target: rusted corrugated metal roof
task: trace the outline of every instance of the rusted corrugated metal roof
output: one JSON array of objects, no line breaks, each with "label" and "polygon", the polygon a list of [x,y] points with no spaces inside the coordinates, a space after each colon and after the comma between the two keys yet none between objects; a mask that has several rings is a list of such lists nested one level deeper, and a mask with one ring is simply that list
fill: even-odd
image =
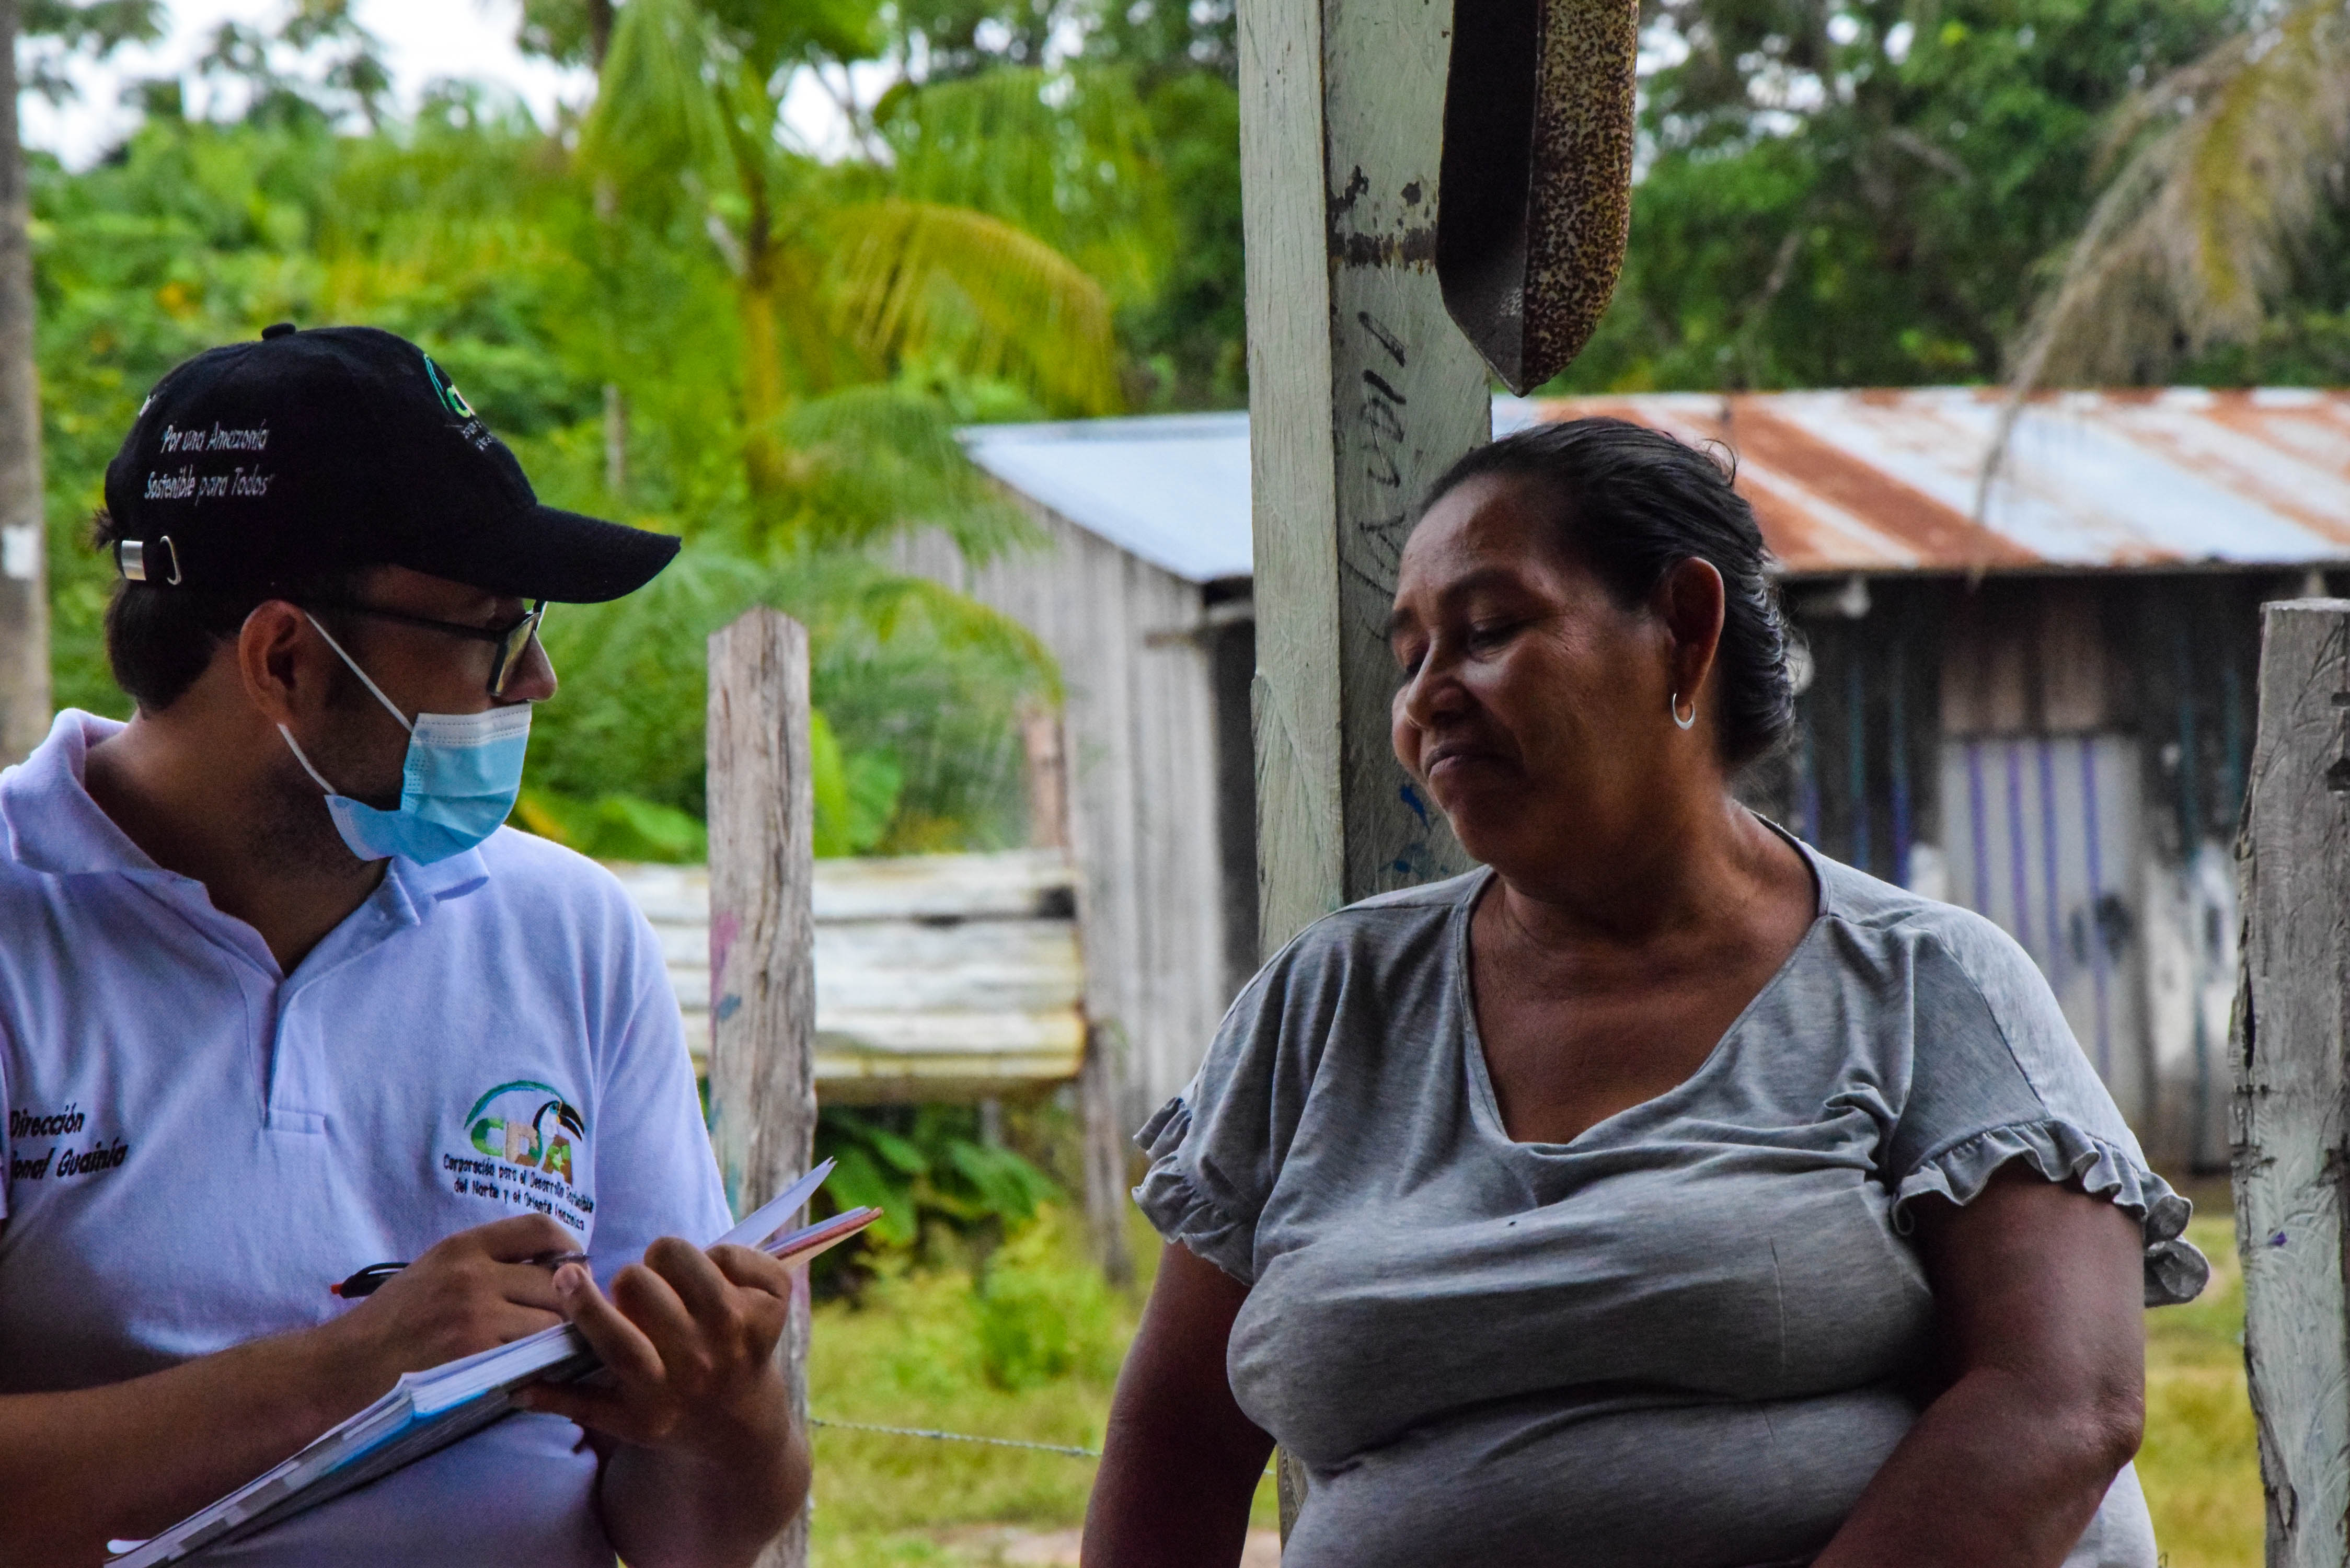
[{"label": "rusted corrugated metal roof", "polygon": [[[1978,476],[2003,397],[1997,388],[1739,394],[1662,393],[1493,403],[1497,436],[1539,421],[1611,413],[1698,441],[1725,440],[1740,456],[1740,482],[1783,564],[1794,575],[1938,571],[2084,569],[2212,564],[2292,566],[2350,561],[2350,391],[2162,389],[2045,394],[2026,405],[1981,526],[1973,518]],[[1165,416],[971,429],[962,434],[973,460],[1007,483],[1121,548],[1197,582],[1249,572],[1250,504],[1246,415]]]},{"label": "rusted corrugated metal roof", "polygon": [[1929,389],[1899,391],[1814,391],[1739,395],[1653,394],[1540,400],[1524,410],[1534,421],[1614,414],[1694,441],[1722,440],[1739,455],[1739,486],[1753,504],[1771,546],[1792,574],[2121,567],[2213,564],[2291,566],[2350,560],[2350,392],[2288,389],[2214,392],[2193,389],[2046,394],[2026,404],[1981,525],[1972,517],[1979,472],[2000,413],[1998,389]]}]

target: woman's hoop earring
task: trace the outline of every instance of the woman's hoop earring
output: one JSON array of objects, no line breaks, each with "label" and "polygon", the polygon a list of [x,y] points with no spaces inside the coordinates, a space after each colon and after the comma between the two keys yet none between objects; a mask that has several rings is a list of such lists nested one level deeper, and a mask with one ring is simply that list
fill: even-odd
[{"label": "woman's hoop earring", "polygon": [[1669,697],[1669,710],[1677,726],[1683,731],[1692,729],[1696,719],[1696,707],[1693,700],[1690,708],[1688,717],[1681,717],[1677,691]]}]

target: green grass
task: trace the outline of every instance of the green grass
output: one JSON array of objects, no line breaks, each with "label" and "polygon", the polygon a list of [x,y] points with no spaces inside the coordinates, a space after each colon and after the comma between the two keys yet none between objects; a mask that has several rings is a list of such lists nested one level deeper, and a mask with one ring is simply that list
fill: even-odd
[{"label": "green grass", "polygon": [[[1129,1340],[1158,1246],[1138,1219],[1132,1238],[1144,1275],[1131,1298],[1111,1293],[1076,1255],[1069,1227],[1055,1220],[992,1264],[984,1299],[965,1272],[898,1273],[877,1282],[859,1306],[833,1303],[817,1308],[810,1368],[812,1410],[818,1417],[981,1434],[1099,1449],[1118,1362]],[[999,1562],[1007,1526],[1038,1532],[1078,1526],[1096,1466],[1087,1459],[819,1428],[813,1537],[814,1568],[980,1568]],[[2148,1314],[2147,1431],[2138,1462],[2167,1568],[2257,1568],[2262,1554],[2262,1501],[2241,1357],[2242,1292],[2223,1189],[2189,1232],[2214,1263],[2213,1284],[2197,1303]],[[1257,1492],[1253,1525],[1274,1527],[1274,1490],[1269,1478]],[[1017,1319],[1042,1317],[1055,1325],[1048,1336],[1016,1331]]]},{"label": "green grass", "polygon": [[[1143,1276],[1130,1297],[1111,1292],[1077,1255],[1073,1230],[1055,1217],[992,1262],[983,1296],[963,1272],[907,1272],[876,1281],[857,1307],[837,1302],[817,1307],[810,1362],[810,1411],[819,1418],[971,1433],[1099,1449],[1118,1365],[1132,1334],[1159,1245],[1138,1218],[1131,1239]],[[994,1544],[979,1526],[1009,1525],[1044,1532],[1079,1525],[1096,1467],[1090,1459],[819,1428],[813,1435],[816,1470],[812,1532],[813,1568],[972,1568],[996,1561]],[[1056,1356],[1018,1326],[1022,1318],[1056,1320],[1064,1344]],[[1270,1480],[1258,1490],[1257,1523],[1271,1529],[1276,1517]]]},{"label": "green grass", "polygon": [[2242,1356],[2243,1292],[2225,1190],[2198,1197],[2201,1216],[2190,1224],[2189,1237],[2213,1262],[2212,1282],[2197,1303],[2149,1312],[2147,1322],[2147,1428],[2137,1464],[2167,1568],[2257,1568],[2263,1556],[2263,1501]]}]

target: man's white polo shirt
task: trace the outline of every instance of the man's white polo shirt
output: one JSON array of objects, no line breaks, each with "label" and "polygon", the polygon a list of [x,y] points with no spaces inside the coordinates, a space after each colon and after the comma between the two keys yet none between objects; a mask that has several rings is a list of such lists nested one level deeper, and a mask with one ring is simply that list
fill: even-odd
[{"label": "man's white polo shirt", "polygon": [[[379,889],[286,976],[254,929],[213,909],[203,885],[158,867],[99,809],[81,784],[86,749],[119,726],[68,710],[33,756],[0,778],[0,1109],[8,1121],[8,1177],[0,1199],[0,1393],[64,1390],[122,1380],[347,1311],[328,1286],[369,1263],[411,1260],[450,1233],[535,1209],[561,1221],[605,1279],[662,1233],[709,1240],[728,1220],[657,938],[612,877],[587,858],[506,828],[477,850],[428,867],[395,858]],[[227,1553],[224,1563],[556,1568],[614,1562],[590,1507],[595,1461],[568,1421],[525,1415]]]}]

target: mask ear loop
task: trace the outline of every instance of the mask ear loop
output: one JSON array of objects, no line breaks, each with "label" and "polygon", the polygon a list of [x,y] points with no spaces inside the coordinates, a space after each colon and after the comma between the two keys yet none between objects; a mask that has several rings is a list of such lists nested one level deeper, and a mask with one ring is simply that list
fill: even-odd
[{"label": "mask ear loop", "polygon": [[312,764],[286,725],[281,723],[276,726],[304,770],[327,794],[333,795],[338,793]]},{"label": "mask ear loop", "polygon": [[414,725],[376,684],[358,663],[307,610],[304,610],[305,617],[383,706],[389,711],[404,730],[413,735]]}]

